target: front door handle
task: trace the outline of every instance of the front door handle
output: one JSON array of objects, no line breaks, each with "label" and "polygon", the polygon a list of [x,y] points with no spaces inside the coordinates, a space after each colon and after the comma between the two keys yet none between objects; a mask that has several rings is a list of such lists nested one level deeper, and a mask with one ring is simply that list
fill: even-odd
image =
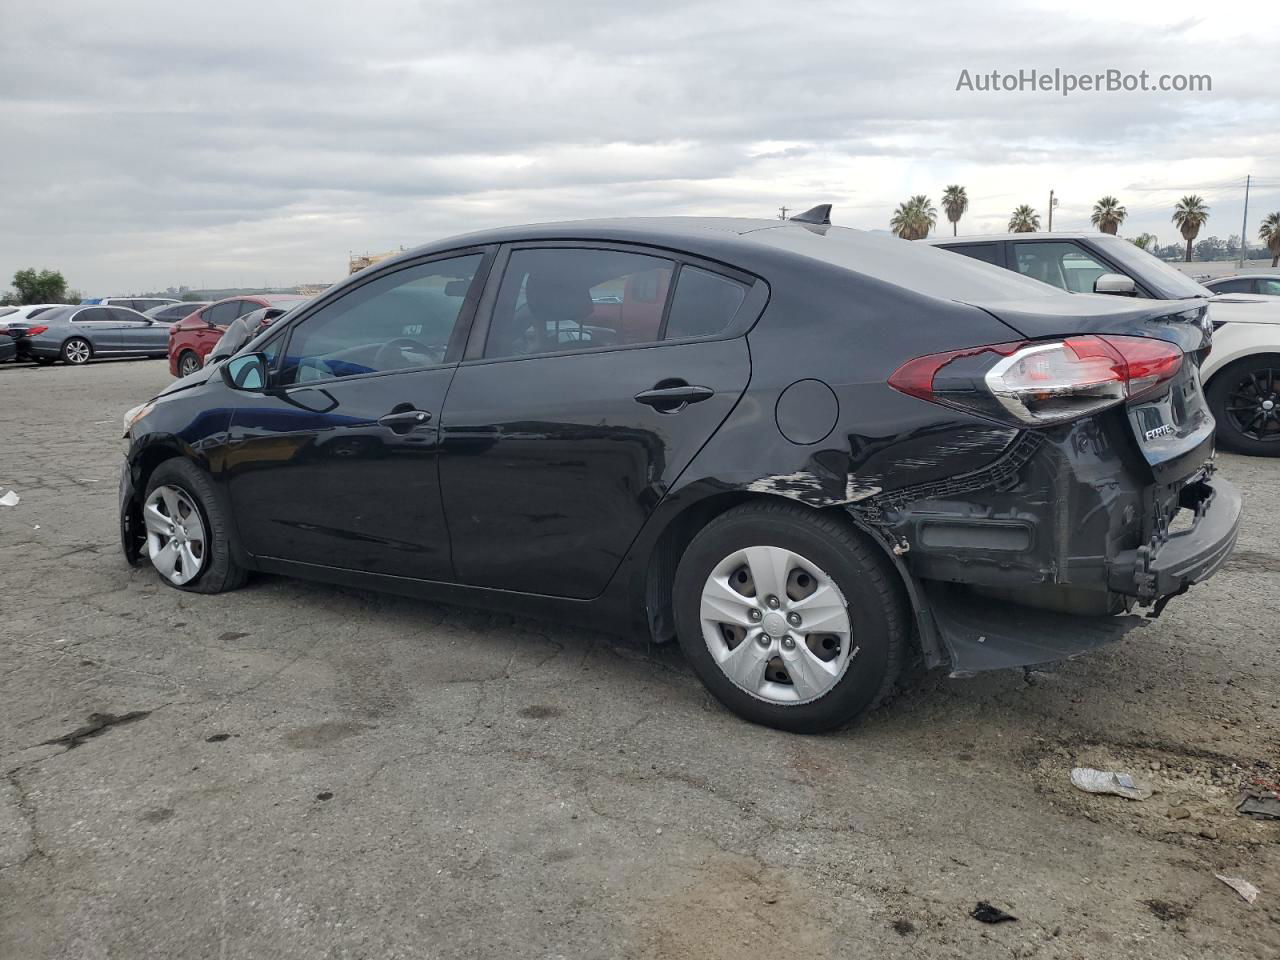
[{"label": "front door handle", "polygon": [[378,423],[399,434],[407,433],[416,428],[429,422],[432,416],[429,412],[416,409],[398,409],[378,419]]},{"label": "front door handle", "polygon": [[681,380],[661,382],[653,388],[637,394],[634,398],[637,402],[648,405],[661,412],[668,413],[678,412],[688,405],[708,399],[715,395],[715,391],[709,387],[689,384]]}]

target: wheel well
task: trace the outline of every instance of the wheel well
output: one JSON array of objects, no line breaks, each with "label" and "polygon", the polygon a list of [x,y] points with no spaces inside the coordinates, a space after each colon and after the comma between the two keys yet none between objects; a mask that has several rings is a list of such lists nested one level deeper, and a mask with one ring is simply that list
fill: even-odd
[{"label": "wheel well", "polygon": [[1280,363],[1280,353],[1273,351],[1259,351],[1261,352],[1246,355],[1235,359],[1218,368],[1204,385],[1206,391],[1221,378],[1224,373],[1247,362],[1259,360],[1265,358],[1274,358]]},{"label": "wheel well", "polygon": [[149,479],[156,468],[165,461],[181,456],[179,451],[171,447],[159,443],[145,448],[140,454],[135,469],[135,490],[139,498],[144,497]]},{"label": "wheel well", "polygon": [[862,537],[867,536],[839,506],[816,508],[791,498],[768,494],[758,494],[736,491],[709,496],[691,505],[675,517],[662,532],[649,557],[644,595],[649,634],[653,641],[661,643],[673,640],[675,636],[674,614],[672,608],[672,593],[677,567],[686,549],[696,535],[715,518],[733,508],[750,502],[769,503],[786,502],[812,512],[816,516],[836,517]]}]

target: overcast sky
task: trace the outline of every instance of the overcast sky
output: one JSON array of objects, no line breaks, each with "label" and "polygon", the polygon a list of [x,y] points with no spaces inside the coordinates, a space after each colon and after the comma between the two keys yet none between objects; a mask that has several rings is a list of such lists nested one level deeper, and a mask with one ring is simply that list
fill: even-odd
[{"label": "overcast sky", "polygon": [[[1129,208],[1124,236],[1146,231],[1173,243],[1170,207],[1183,192],[1200,192],[1212,208],[1205,236],[1240,233],[1245,173],[1263,180],[1250,202],[1250,235],[1266,212],[1280,209],[1280,99],[1275,86],[1280,19],[1271,8],[1184,2],[1020,2],[999,13],[991,2],[699,2],[543,0],[535,3],[365,0],[340,6],[279,0],[206,3],[0,0],[0,289],[18,267],[56,267],[85,295],[126,293],[177,285],[273,285],[334,281],[346,274],[347,253],[386,250],[490,225],[607,215],[700,214],[775,216],[778,208],[833,202],[835,223],[884,230],[895,204],[917,192],[938,200],[946,183],[966,185],[972,203],[960,232],[1002,231],[1015,204],[1028,203],[1045,215],[1050,187],[1061,196],[1054,227],[1086,230],[1093,201],[1109,191]],[[1212,93],[957,93],[959,73],[1055,68],[1080,73],[1108,70],[1211,74]]]}]

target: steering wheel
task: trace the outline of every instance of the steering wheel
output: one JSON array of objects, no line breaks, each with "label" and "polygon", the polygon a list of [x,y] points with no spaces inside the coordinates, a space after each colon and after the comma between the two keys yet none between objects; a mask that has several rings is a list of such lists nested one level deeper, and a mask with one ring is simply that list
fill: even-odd
[{"label": "steering wheel", "polygon": [[[394,352],[408,349],[429,356],[433,356],[433,349],[422,342],[407,338],[396,338],[381,346],[374,355],[373,362],[376,369],[388,369],[388,363],[394,356],[398,359],[403,360],[402,355]],[[441,359],[444,352],[441,351]]]}]

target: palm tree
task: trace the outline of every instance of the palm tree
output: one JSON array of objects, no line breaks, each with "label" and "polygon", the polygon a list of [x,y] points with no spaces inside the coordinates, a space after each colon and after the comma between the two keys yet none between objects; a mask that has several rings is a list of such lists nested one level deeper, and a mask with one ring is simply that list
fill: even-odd
[{"label": "palm tree", "polygon": [[968,208],[968,200],[965,187],[958,185],[949,185],[945,188],[941,203],[948,219],[953,224],[953,236],[957,235],[957,226],[958,222]]},{"label": "palm tree", "polygon": [[1280,212],[1273,212],[1263,220],[1259,235],[1273,256],[1271,267],[1275,268],[1280,262]]},{"label": "palm tree", "polygon": [[1013,212],[1009,221],[1008,232],[1023,233],[1036,232],[1041,224],[1040,217],[1030,205],[1023,204],[1017,207]]},{"label": "palm tree", "polygon": [[1108,195],[1102,197],[1094,206],[1091,219],[1091,223],[1099,228],[1101,232],[1113,235],[1117,234],[1118,228],[1127,216],[1127,211],[1114,196]]},{"label": "palm tree", "polygon": [[1182,236],[1186,241],[1186,250],[1185,261],[1190,262],[1192,258],[1193,243],[1201,228],[1209,217],[1209,208],[1198,195],[1189,195],[1184,197],[1176,204],[1172,222],[1179,227]]},{"label": "palm tree", "polygon": [[891,230],[902,239],[915,240],[927,237],[930,229],[936,225],[937,213],[927,195],[916,195],[897,207],[890,221]]},{"label": "palm tree", "polygon": [[1129,238],[1131,242],[1141,249],[1148,252],[1152,252],[1152,248],[1157,244],[1157,237],[1153,234],[1144,232],[1135,238]]}]

